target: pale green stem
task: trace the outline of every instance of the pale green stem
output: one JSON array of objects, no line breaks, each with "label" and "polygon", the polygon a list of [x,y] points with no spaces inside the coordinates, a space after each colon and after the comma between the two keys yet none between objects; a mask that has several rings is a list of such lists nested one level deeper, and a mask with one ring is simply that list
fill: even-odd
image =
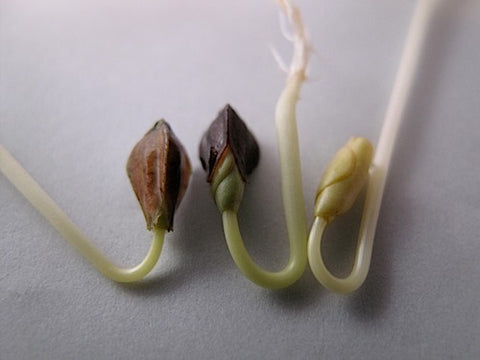
[{"label": "pale green stem", "polygon": [[300,238],[290,242],[290,256],[287,265],[281,270],[277,272],[266,271],[257,265],[250,256],[243,242],[238,225],[237,214],[232,211],[223,211],[222,216],[225,236],[229,250],[236,264],[245,276],[258,285],[267,288],[283,288],[288,286],[298,280],[303,273],[306,266],[306,241],[296,241]]},{"label": "pale green stem", "polygon": [[133,268],[121,268],[116,266],[97,249],[60,208],[41,187],[9,153],[0,143],[0,170],[25,197],[57,230],[62,235],[88,260],[103,274],[115,281],[122,282],[131,282],[139,280],[146,276],[152,269],[158,260],[162,249],[165,229],[154,229],[153,239],[149,250],[146,256],[142,262]]},{"label": "pale green stem", "polygon": [[307,234],[305,207],[302,185],[300,155],[295,117],[295,108],[303,78],[299,76],[293,76],[288,82],[277,103],[276,114],[277,136],[281,168],[282,191],[290,248],[290,254],[288,262],[284,269],[278,272],[271,272],[262,269],[252,260],[243,242],[238,225],[237,214],[233,211],[224,211],[222,215],[225,236],[231,254],[235,262],[245,276],[258,285],[268,288],[283,288],[297,281],[304,272],[307,262],[306,240]]},{"label": "pale green stem", "polygon": [[312,272],[319,282],[329,290],[342,294],[347,294],[357,289],[364,281],[368,273],[370,263],[373,241],[369,241],[365,237],[361,237],[358,241],[354,263],[351,273],[345,278],[339,278],[332,275],[325,265],[320,251],[322,239],[327,223],[322,217],[315,217],[310,234],[308,244],[308,256]]},{"label": "pale green stem", "polygon": [[298,136],[296,122],[296,104],[298,100],[301,86],[303,80],[303,76],[293,76],[289,80],[277,103],[275,116],[278,147],[281,175],[282,196],[288,233],[290,239],[298,238],[304,240],[307,238],[307,234],[305,204],[302,181],[302,175]]},{"label": "pale green stem", "polygon": [[362,285],[368,273],[376,228],[384,190],[397,133],[401,122],[418,65],[423,42],[425,38],[426,32],[433,9],[438,0],[419,0],[410,25],[402,56],[377,146],[369,176],[369,180],[360,228],[354,267],[351,275],[344,279],[337,278],[330,274],[323,262],[319,246],[326,223],[321,219],[316,218],[309,237],[309,262],[313,273],[322,284],[331,290],[342,293],[347,293],[353,291]]}]

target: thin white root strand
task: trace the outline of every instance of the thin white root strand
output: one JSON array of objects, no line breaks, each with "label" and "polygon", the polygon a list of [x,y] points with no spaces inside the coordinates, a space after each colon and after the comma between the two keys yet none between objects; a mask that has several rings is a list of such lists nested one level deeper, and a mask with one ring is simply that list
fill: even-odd
[{"label": "thin white root strand", "polygon": [[295,34],[288,28],[288,24],[287,19],[285,13],[281,12],[279,12],[279,20],[281,32],[285,39],[289,40],[288,41],[293,43],[295,39]]},{"label": "thin white root strand", "polygon": [[276,61],[277,65],[280,69],[280,70],[286,74],[289,74],[290,70],[283,58],[281,56],[275,48],[271,45],[270,44],[270,49],[275,61]]},{"label": "thin white root strand", "polygon": [[301,14],[298,8],[292,5],[286,0],[277,0],[280,7],[288,19],[294,30],[294,36],[293,43],[294,49],[289,74],[289,79],[298,76],[305,80],[306,74],[308,64],[312,51],[308,41],[308,37],[304,26]]}]

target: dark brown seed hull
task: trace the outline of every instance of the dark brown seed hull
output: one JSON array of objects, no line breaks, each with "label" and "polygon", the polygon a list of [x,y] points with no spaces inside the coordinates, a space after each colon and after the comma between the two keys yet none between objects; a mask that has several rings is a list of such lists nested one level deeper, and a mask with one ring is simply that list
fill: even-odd
[{"label": "dark brown seed hull", "polygon": [[243,121],[228,103],[219,113],[217,117],[203,136],[199,148],[199,156],[203,167],[207,174],[207,181],[211,182],[214,174],[226,149],[229,149],[232,153],[241,176],[244,182],[258,164],[260,154],[259,147],[253,135],[248,129]]},{"label": "dark brown seed hull", "polygon": [[191,166],[185,150],[169,126],[164,120],[159,120],[136,145],[132,151],[127,163],[127,173],[129,177],[134,191],[141,206],[149,231],[154,227],[166,228],[170,232],[173,228],[174,212],[179,205],[186,190],[191,172]]}]

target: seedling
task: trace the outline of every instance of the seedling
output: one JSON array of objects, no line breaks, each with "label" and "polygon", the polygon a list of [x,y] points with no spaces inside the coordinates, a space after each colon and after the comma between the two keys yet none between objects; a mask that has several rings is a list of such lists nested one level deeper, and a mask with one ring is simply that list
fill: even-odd
[{"label": "seedling", "polygon": [[0,143],[0,170],[17,188],[38,211],[88,260],[104,275],[117,282],[131,282],[140,280],[150,272],[157,262],[162,249],[165,232],[173,229],[173,215],[181,200],[186,189],[191,172],[188,158],[184,149],[165,121],[159,121],[134,148],[128,162],[127,170],[135,192],[145,215],[148,229],[153,232],[153,240],[147,255],[138,265],[131,268],[121,268],[113,263],[95,247],[91,241],[86,237],[54,201],[8,152]]},{"label": "seedling", "polygon": [[[296,123],[296,106],[302,85],[306,78],[306,71],[311,52],[300,12],[286,0],[279,0],[278,3],[294,29],[293,45],[294,49],[293,58],[288,72],[286,85],[277,102],[275,117],[280,160],[283,199],[290,246],[290,256],[287,264],[283,270],[276,272],[265,271],[253,261],[245,247],[238,225],[237,212],[243,195],[245,178],[242,164],[249,158],[255,160],[250,162],[252,170],[258,160],[255,156],[255,150],[244,157],[239,156],[234,146],[221,147],[222,152],[218,153],[216,143],[208,143],[209,138],[217,139],[217,143],[234,144],[236,139],[254,139],[247,130],[240,134],[226,132],[219,142],[215,132],[216,123],[223,118],[227,118],[227,122],[241,124],[240,128],[247,129],[235,112],[228,119],[228,106],[226,116],[221,113],[204,136],[200,148],[200,156],[208,174],[207,180],[212,183],[212,192],[222,217],[225,237],[231,254],[235,262],[245,276],[258,285],[268,288],[282,288],[292,284],[300,278],[307,266],[307,227],[301,173],[301,166]],[[244,147],[255,149],[257,145]],[[214,164],[213,169],[207,164]],[[224,127],[228,127],[228,123]]]},{"label": "seedling", "polygon": [[[437,0],[419,0],[416,7],[409,29],[402,56],[377,146],[370,169],[368,184],[358,239],[354,263],[351,273],[346,278],[338,278],[331,274],[324,264],[320,250],[321,240],[327,224],[332,220],[328,214],[316,212],[308,243],[308,254],[310,267],[317,280],[330,290],[338,293],[347,294],[359,288],[364,282],[369,270],[375,232],[384,190],[396,138],[406,105],[419,59],[428,24]],[[335,196],[343,192],[344,196],[349,197],[356,191],[354,183],[349,185]],[[362,150],[358,159],[364,161],[369,154],[367,150]]]}]

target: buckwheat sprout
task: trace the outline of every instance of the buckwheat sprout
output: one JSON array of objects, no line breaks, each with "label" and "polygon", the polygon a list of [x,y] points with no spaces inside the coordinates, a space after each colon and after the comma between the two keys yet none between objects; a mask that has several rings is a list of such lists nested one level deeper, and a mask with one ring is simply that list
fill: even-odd
[{"label": "buckwheat sprout", "polygon": [[158,260],[162,248],[165,230],[159,229],[154,229],[153,241],[149,250],[144,260],[139,264],[132,268],[122,268],[118,267],[105,257],[88,239],[41,187],[8,152],[0,143],[0,170],[9,180],[24,196],[55,228],[68,241],[103,274],[115,281],[122,282],[130,282],[139,280],[149,273]]},{"label": "buckwheat sprout", "polygon": [[307,266],[307,231],[304,198],[302,186],[301,167],[296,120],[296,104],[298,100],[301,86],[306,77],[306,71],[311,51],[307,38],[300,11],[286,0],[279,0],[278,4],[294,29],[293,42],[293,56],[287,77],[286,85],[279,98],[276,107],[275,117],[281,172],[282,194],[290,247],[290,254],[288,262],[284,269],[277,272],[267,271],[261,268],[253,261],[244,245],[238,224],[236,209],[221,210],[225,237],[231,254],[235,262],[245,276],[258,285],[268,288],[282,288],[292,284],[300,278]]},{"label": "buckwheat sprout", "polygon": [[[137,151],[149,155],[148,160],[158,160],[157,152],[161,154],[162,150],[145,151],[143,144],[147,135],[153,136],[155,132],[162,132],[162,137],[165,133],[171,136],[168,140],[162,141],[162,143],[170,143],[180,148],[178,152],[176,147],[171,152],[180,160],[176,162],[182,165],[181,180],[178,185],[181,193],[180,197],[175,197],[170,211],[162,204],[157,204],[153,195],[149,193],[143,197],[148,199],[150,205],[154,204],[156,208],[148,209],[141,203],[142,208],[146,217],[150,212],[156,216],[152,221],[147,220],[147,227],[153,231],[152,243],[145,258],[137,265],[131,268],[118,267],[102,254],[78,228],[55,202],[0,143],[0,170],[7,178],[24,196],[55,228],[65,239],[99,271],[107,277],[118,282],[134,282],[142,279],[151,271],[157,262],[162,250],[165,232],[172,229],[174,207],[178,206],[184,191],[187,185],[190,174],[190,166],[182,147],[176,143],[177,139],[171,133],[169,126],[164,122],[158,122],[136,146]],[[128,169],[131,180],[138,173],[141,177],[151,169],[151,165],[141,159],[140,164],[132,170]],[[147,192],[139,181],[132,183],[140,200],[137,192],[139,187],[144,191],[143,195]],[[131,156],[129,163],[137,164],[137,159]],[[150,139],[147,145],[151,148],[156,144]],[[156,184],[162,181],[150,181]],[[156,171],[149,171],[157,176]],[[172,172],[177,173],[176,168]],[[149,170],[144,168],[150,166]]]},{"label": "buckwheat sprout", "polygon": [[339,278],[331,274],[323,262],[321,251],[321,240],[326,227],[329,221],[323,217],[316,215],[310,234],[308,244],[308,257],[311,269],[317,280],[330,290],[338,293],[345,294],[352,292],[361,286],[366,278],[369,269],[375,232],[387,176],[394,146],[398,131],[404,112],[414,78],[427,28],[436,0],[419,0],[415,9],[409,29],[403,52],[384,120],[377,147],[370,170],[367,191],[366,195],[353,268],[350,274],[344,278]]}]

